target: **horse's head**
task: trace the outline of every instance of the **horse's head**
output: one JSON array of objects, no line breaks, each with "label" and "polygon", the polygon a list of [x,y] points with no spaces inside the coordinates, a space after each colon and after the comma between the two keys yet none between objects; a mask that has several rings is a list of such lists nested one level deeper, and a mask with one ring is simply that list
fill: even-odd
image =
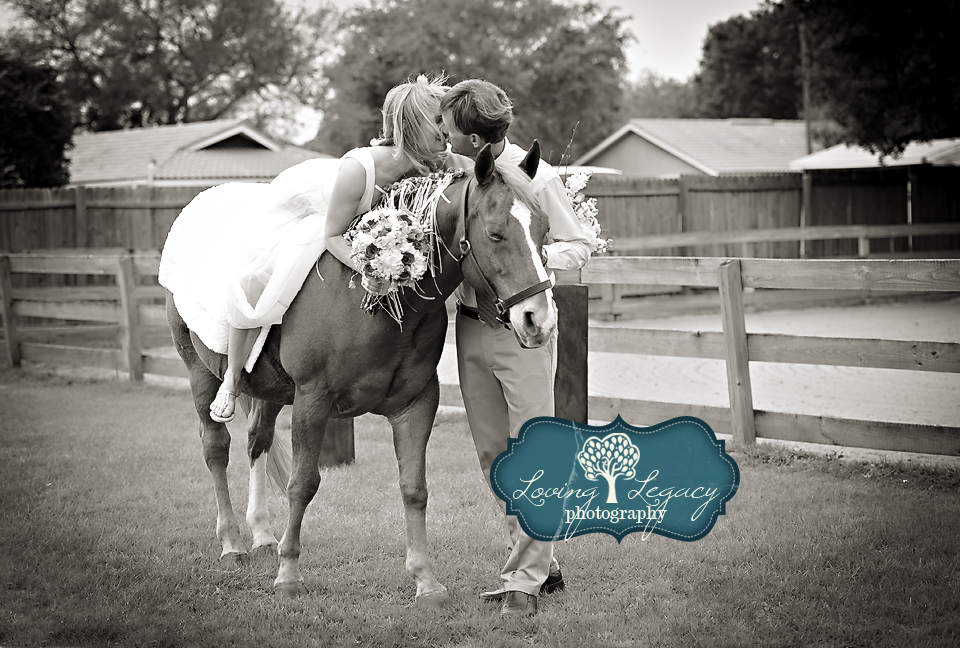
[{"label": "horse's head", "polygon": [[529,188],[529,181],[535,175],[539,160],[539,145],[535,141],[520,167],[501,168],[496,165],[488,144],[478,155],[475,166],[476,185],[470,190],[464,217],[464,239],[461,243],[461,255],[472,254],[471,269],[462,259],[465,277],[475,290],[489,292],[501,312],[500,321],[508,321],[521,345],[532,348],[544,345],[554,333],[557,323],[557,311],[547,273],[541,260],[540,249],[549,226],[548,218],[538,205]]}]

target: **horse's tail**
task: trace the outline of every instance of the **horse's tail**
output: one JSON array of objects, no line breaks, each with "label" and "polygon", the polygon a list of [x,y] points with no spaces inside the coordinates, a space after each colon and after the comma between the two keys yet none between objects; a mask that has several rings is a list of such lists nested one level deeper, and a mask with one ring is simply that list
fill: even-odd
[{"label": "horse's tail", "polygon": [[[273,443],[266,453],[266,471],[274,487],[275,493],[281,498],[285,498],[292,467],[292,441],[289,433],[275,428]],[[253,408],[253,398],[245,394],[239,394],[237,398],[237,403],[243,411],[248,419]]]},{"label": "horse's tail", "polygon": [[266,470],[275,488],[278,497],[285,498],[292,468],[292,443],[289,430],[275,429],[273,442],[267,454]]}]

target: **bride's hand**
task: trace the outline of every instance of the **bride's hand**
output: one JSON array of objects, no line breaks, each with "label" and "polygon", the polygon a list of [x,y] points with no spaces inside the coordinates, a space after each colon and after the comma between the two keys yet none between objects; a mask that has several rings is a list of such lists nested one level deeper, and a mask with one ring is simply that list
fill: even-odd
[{"label": "bride's hand", "polygon": [[383,296],[388,294],[390,287],[389,285],[375,278],[364,275],[362,278],[361,284],[366,291],[374,295]]}]

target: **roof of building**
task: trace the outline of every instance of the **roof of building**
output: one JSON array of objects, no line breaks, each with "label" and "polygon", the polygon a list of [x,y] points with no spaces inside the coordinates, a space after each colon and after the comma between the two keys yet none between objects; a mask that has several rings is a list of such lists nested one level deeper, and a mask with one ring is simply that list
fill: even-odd
[{"label": "roof of building", "polygon": [[640,118],[630,121],[573,163],[577,165],[589,165],[600,154],[626,136],[633,134],[646,140],[706,174],[716,176],[722,174],[789,171],[791,161],[807,152],[805,123],[800,120],[782,120],[746,118],[720,119],[690,119]]},{"label": "roof of building", "polygon": [[74,148],[69,152],[71,185],[96,184],[126,185],[149,184],[174,184],[193,185],[214,184],[232,180],[243,181],[268,181],[285,169],[307,159],[328,156],[306,149],[276,142],[241,118],[83,134],[74,137]]},{"label": "roof of building", "polygon": [[960,138],[933,140],[928,142],[908,144],[901,156],[895,158],[890,156],[881,157],[863,147],[840,144],[812,154],[804,156],[792,161],[790,165],[793,170],[814,170],[909,166],[925,164],[941,166],[960,166]]}]

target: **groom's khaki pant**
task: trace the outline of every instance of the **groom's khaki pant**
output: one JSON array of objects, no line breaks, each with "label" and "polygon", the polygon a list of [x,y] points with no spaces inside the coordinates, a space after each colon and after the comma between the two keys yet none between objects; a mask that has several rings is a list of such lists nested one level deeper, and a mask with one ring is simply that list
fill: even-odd
[{"label": "groom's khaki pant", "polygon": [[[486,483],[490,487],[490,468],[497,456],[506,451],[508,438],[516,438],[525,421],[538,416],[554,416],[554,383],[556,348],[556,335],[546,346],[536,349],[525,349],[520,346],[512,331],[500,327],[496,329],[457,313],[456,340],[460,386],[470,427]],[[537,595],[550,570],[553,554],[553,544],[536,540],[524,533],[515,516],[506,516],[508,543],[511,553],[502,571],[503,589]],[[501,509],[505,511],[505,503],[496,497]]]}]

